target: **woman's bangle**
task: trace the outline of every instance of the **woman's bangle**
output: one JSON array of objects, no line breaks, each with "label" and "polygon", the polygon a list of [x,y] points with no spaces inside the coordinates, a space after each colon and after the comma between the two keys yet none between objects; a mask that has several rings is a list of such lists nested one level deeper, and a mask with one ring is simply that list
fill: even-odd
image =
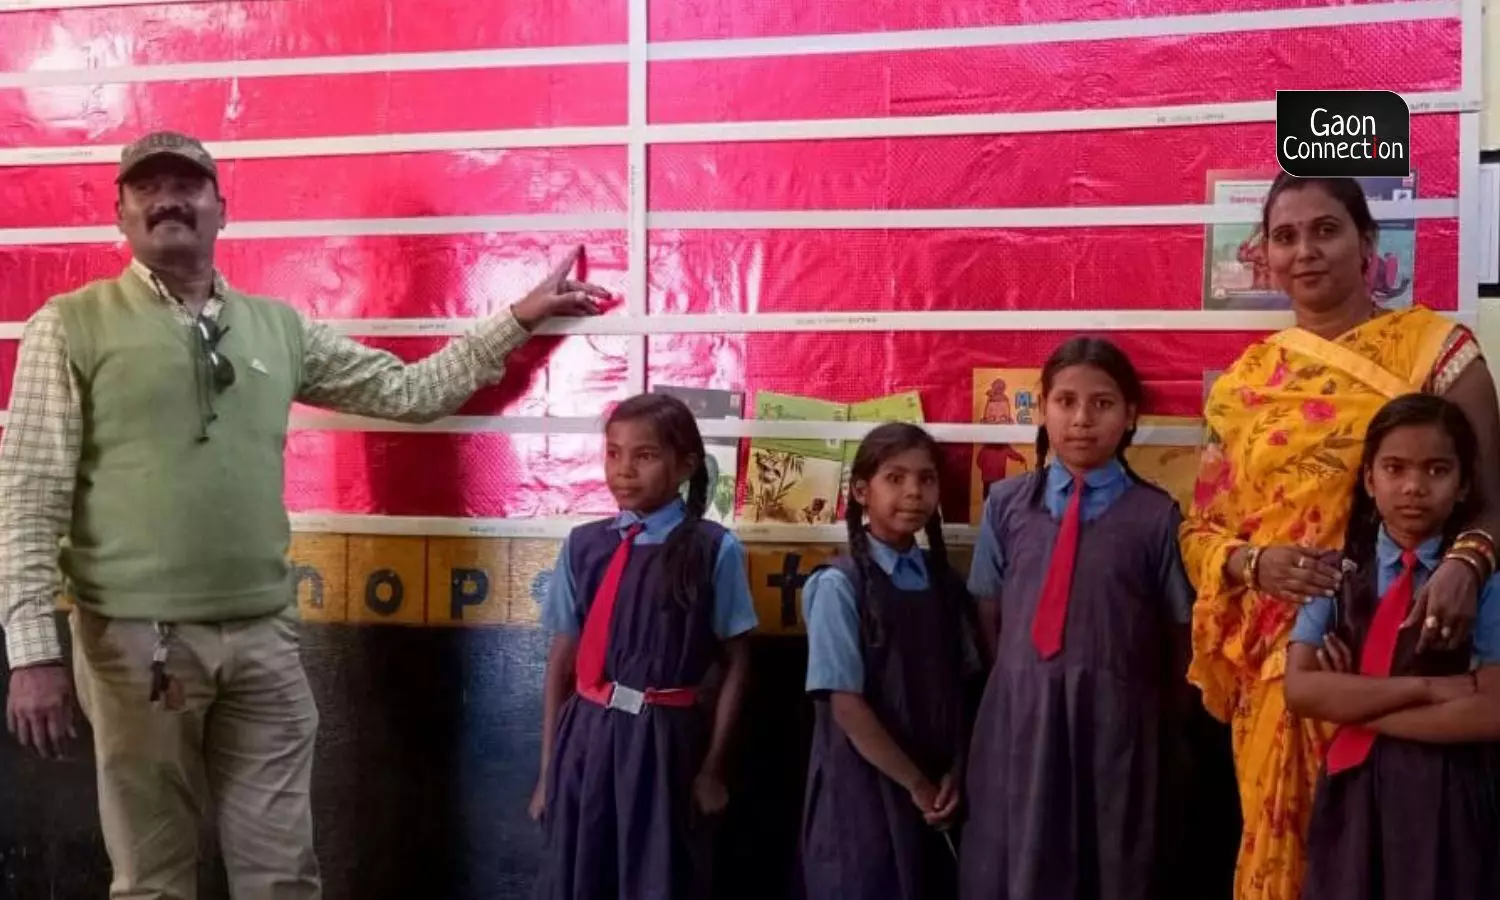
[{"label": "woman's bangle", "polygon": [[1258,575],[1258,564],[1263,548],[1253,545],[1247,545],[1247,550],[1243,567],[1241,573],[1241,578],[1243,586],[1249,589],[1257,589]]},{"label": "woman's bangle", "polygon": [[1458,534],[1455,540],[1460,541],[1467,539],[1471,539],[1483,541],[1493,550],[1496,546],[1495,538],[1488,532],[1482,529],[1473,528],[1475,529],[1468,529]]},{"label": "woman's bangle", "polygon": [[1481,585],[1488,581],[1489,575],[1485,569],[1489,568],[1474,554],[1468,551],[1459,549],[1451,549],[1444,557],[1444,559],[1458,561],[1469,567],[1473,572]]},{"label": "woman's bangle", "polygon": [[1487,532],[1479,530],[1470,530],[1460,534],[1455,540],[1451,549],[1472,551],[1486,562],[1492,573],[1496,567],[1496,547],[1494,542]]}]

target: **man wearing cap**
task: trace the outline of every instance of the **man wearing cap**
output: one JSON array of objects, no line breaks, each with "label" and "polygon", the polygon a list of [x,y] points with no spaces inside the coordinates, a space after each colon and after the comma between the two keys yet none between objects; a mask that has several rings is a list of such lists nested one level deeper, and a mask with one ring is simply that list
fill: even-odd
[{"label": "man wearing cap", "polygon": [[235,900],[314,898],[320,893],[309,796],[317,711],[299,656],[286,555],[290,532],[283,502],[283,450],[292,402],[401,421],[429,421],[454,412],[477,388],[499,381],[507,355],[546,317],[595,315],[602,289],[569,278],[577,250],[527,297],[423,361],[411,365],[338,334],[280,303],[238,292],[216,272],[212,255],[226,212],[215,162],[200,143],[180,134],[157,132],[124,149],[118,176],[118,222],[134,257],[122,275],[49,300],[25,325],[0,457],[0,602],[11,674],[6,723],[20,742],[53,757],[73,734],[72,693],[53,614],[60,585],[58,559],[78,601],[71,620],[78,699],[93,727],[102,829],[114,872],[111,897],[195,899],[199,816],[213,809]]}]

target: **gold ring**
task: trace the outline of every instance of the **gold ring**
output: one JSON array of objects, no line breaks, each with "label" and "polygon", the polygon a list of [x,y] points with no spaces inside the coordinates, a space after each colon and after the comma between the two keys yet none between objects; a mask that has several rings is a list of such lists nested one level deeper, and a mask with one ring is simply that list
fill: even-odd
[{"label": "gold ring", "polygon": [[1428,616],[1424,622],[1424,629],[1431,630],[1437,629],[1439,625],[1439,619],[1435,616]]},{"label": "gold ring", "polygon": [[1440,635],[1443,639],[1447,639],[1452,636],[1453,630],[1450,626],[1444,625],[1440,631]]},{"label": "gold ring", "polygon": [[1306,558],[1305,556],[1299,556],[1295,565],[1296,568],[1301,569],[1305,568]]}]

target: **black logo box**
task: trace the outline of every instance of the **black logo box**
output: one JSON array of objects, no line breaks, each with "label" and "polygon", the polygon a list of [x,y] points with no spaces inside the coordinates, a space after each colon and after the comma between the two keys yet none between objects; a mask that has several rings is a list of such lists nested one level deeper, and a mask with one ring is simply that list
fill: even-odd
[{"label": "black logo box", "polygon": [[1411,172],[1410,109],[1400,94],[1386,90],[1342,91],[1278,90],[1276,101],[1276,155],[1282,170],[1291,175],[1301,177],[1407,177]]}]

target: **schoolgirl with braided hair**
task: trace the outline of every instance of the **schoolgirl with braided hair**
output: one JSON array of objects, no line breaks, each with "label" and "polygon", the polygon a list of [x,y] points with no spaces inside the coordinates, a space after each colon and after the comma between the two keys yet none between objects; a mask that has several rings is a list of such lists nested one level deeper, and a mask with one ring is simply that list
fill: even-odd
[{"label": "schoolgirl with braided hair", "polygon": [[[847,506],[849,553],[814,571],[803,592],[809,644],[807,688],[817,710],[805,805],[802,856],[806,897],[857,900],[939,900],[956,897],[956,848],[951,832],[960,811],[967,732],[964,680],[979,669],[966,589],[948,564],[939,509],[939,446],[920,426],[893,423],[877,427],[864,438],[853,462]],[[927,549],[918,546],[918,536],[926,535]]]},{"label": "schoolgirl with braided hair", "polygon": [[1036,439],[1038,470],[997,483],[987,498],[968,586],[980,603],[982,635],[994,661],[980,706],[968,759],[968,816],[960,865],[963,900],[1161,900],[1172,897],[1180,859],[1168,854],[1179,846],[1181,736],[1192,698],[1185,678],[1192,593],[1178,552],[1179,509],[1167,492],[1133,474],[1123,455],[1135,433],[1143,396],[1141,379],[1125,353],[1105,339],[1082,337],[1066,341],[1051,355],[1042,372],[1042,426]]},{"label": "schoolgirl with braided hair", "polygon": [[[705,446],[691,410],[675,397],[651,393],[623,400],[608,418],[605,430],[605,476],[620,513],[573,530],[565,541],[542,606],[542,624],[553,635],[545,680],[541,770],[529,812],[543,824],[546,838],[538,895],[543,900],[592,900],[605,897],[695,900],[712,896],[710,829],[704,823],[721,813],[729,799],[724,779],[725,758],[744,695],[748,666],[747,634],[758,624],[748,587],[743,545],[725,529],[704,519],[708,487]],[[700,698],[700,688],[714,667],[722,665],[722,682],[713,705]]]}]

